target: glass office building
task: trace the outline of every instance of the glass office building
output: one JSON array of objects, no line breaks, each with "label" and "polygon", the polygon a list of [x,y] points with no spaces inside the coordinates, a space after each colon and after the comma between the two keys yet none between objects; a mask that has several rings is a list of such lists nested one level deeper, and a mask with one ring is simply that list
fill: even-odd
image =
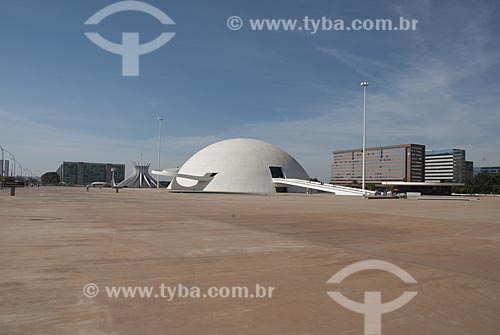
[{"label": "glass office building", "polygon": [[465,157],[465,150],[461,149],[445,149],[443,150],[427,150],[425,158],[425,180],[428,182],[443,182],[464,183],[467,178],[467,169],[471,169],[473,167],[467,165]]},{"label": "glass office building", "polygon": [[[400,144],[396,145],[366,148],[365,167],[365,183],[379,183],[383,181],[388,181],[423,182],[425,177],[425,145],[415,144]],[[336,184],[353,184],[362,182],[362,148],[352,149],[334,151],[332,164],[331,183]]]}]

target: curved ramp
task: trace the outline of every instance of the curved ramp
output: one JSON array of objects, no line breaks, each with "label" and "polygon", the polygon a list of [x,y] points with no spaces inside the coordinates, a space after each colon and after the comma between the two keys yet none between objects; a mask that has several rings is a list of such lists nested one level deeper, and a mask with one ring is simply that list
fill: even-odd
[{"label": "curved ramp", "polygon": [[333,193],[337,195],[359,196],[370,195],[375,195],[375,191],[363,190],[361,189],[348,187],[329,184],[324,184],[324,183],[305,180],[288,178],[273,178],[273,183],[277,186],[291,186],[302,187],[306,189],[312,189],[325,192]]}]

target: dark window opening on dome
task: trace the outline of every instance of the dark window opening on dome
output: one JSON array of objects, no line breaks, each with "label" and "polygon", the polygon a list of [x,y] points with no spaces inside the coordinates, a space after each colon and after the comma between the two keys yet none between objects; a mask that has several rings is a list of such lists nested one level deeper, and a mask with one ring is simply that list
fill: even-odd
[{"label": "dark window opening on dome", "polygon": [[272,178],[285,178],[285,175],[283,171],[282,167],[278,167],[270,166],[269,168],[271,172]]}]

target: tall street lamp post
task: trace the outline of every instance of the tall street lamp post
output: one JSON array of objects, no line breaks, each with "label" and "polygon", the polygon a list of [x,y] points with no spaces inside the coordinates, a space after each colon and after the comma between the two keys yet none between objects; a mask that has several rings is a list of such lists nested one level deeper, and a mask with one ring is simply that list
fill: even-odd
[{"label": "tall street lamp post", "polygon": [[[158,133],[158,170],[161,170],[161,153],[160,155],[161,149],[161,137],[162,123],[164,119],[160,116],[161,117],[158,117],[159,124]],[[159,175],[157,175],[157,186],[158,190],[160,188]]]},{"label": "tall street lamp post", "polygon": [[4,160],[4,149],[0,144],[1,154],[1,170],[0,185],[0,189],[3,189],[4,170],[5,163]]},{"label": "tall street lamp post", "polygon": [[362,159],[362,190],[365,191],[365,174],[366,152],[366,91],[368,84],[369,86],[368,82],[364,81],[360,83],[363,88],[363,138]]}]

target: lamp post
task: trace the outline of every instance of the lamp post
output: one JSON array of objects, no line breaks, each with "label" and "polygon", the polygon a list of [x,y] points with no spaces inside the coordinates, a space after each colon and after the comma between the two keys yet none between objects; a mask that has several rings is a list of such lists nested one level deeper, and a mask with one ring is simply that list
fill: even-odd
[{"label": "lamp post", "polygon": [[5,162],[4,161],[4,149],[0,144],[1,154],[1,170],[0,185],[0,189],[3,189],[4,171]]},{"label": "lamp post", "polygon": [[28,174],[27,177],[29,177],[29,184],[31,184],[33,180],[33,171],[31,169],[27,168],[26,170]]},{"label": "lamp post", "polygon": [[[21,165],[19,161],[18,160],[18,164],[20,168],[20,177],[22,180],[23,176],[24,171],[23,173],[23,171],[24,169],[22,165]],[[25,182],[22,183],[25,184]]]},{"label": "lamp post", "polygon": [[[161,153],[161,137],[162,123],[164,119],[160,116],[161,117],[158,117],[159,124],[158,133],[158,170],[161,170],[161,156],[160,151]],[[157,187],[159,190],[160,186],[159,179],[159,175],[157,175]]]},{"label": "lamp post", "polygon": [[362,159],[362,190],[365,191],[365,178],[366,148],[366,89],[369,84],[368,82],[364,81],[360,83],[363,88],[363,138]]},{"label": "lamp post", "polygon": [[23,183],[26,187],[26,181],[25,177],[26,173],[26,169],[19,163],[21,173],[20,177],[21,177],[22,180],[23,178]]}]

